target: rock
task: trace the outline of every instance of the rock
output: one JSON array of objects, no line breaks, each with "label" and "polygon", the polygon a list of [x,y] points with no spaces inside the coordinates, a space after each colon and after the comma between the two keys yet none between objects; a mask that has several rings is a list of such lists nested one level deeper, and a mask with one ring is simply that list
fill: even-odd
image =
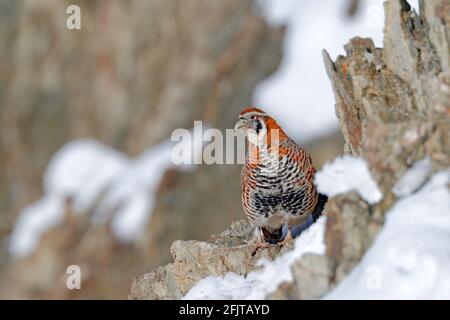
[{"label": "rock", "polygon": [[[99,298],[121,299],[125,298],[133,277],[124,272],[130,270],[140,273],[144,272],[148,257],[140,253],[134,246],[120,243],[111,232],[108,225],[102,224],[93,224],[90,218],[90,213],[80,214],[73,211],[70,203],[67,203],[64,219],[60,224],[43,235],[38,247],[32,254],[22,258],[11,259],[0,275],[0,297],[7,299],[94,299]],[[80,279],[81,289],[69,290],[66,285],[66,280],[68,279],[67,268],[72,265],[80,266]],[[111,290],[111,283],[115,285]]]},{"label": "rock", "polygon": [[[172,242],[178,239],[190,239],[207,240],[212,233],[218,233],[228,227],[231,221],[240,219],[244,217],[241,204],[240,174],[241,170],[241,165],[203,165],[193,171],[183,172],[173,170],[166,172],[158,192],[156,205],[153,211],[151,221],[148,225],[146,234],[139,242],[151,256],[160,258],[153,260],[152,268],[171,261],[169,250]],[[306,150],[311,154],[315,165],[319,168],[325,161],[338,155],[342,151],[343,140],[341,135],[334,134],[328,137],[324,137],[305,146]],[[195,221],[195,223],[186,223],[186,220]],[[189,217],[181,220],[180,216]],[[212,211],[210,204],[214,204]]]},{"label": "rock", "polygon": [[267,295],[265,299],[270,300],[294,300],[298,299],[298,293],[297,288],[294,282],[284,282],[279,285],[279,286],[275,291],[268,295]]},{"label": "rock", "polygon": [[316,299],[321,297],[330,290],[330,280],[332,273],[332,269],[326,256],[314,254],[304,254],[301,258],[294,262],[291,267],[294,280],[290,282],[284,282],[279,286],[277,290],[268,295],[265,299],[272,300],[279,300]]},{"label": "rock", "polygon": [[176,241],[172,244],[171,251],[174,262],[138,277],[133,282],[129,299],[180,299],[200,280],[210,275],[217,276],[222,276],[229,272],[233,272],[240,275],[245,275],[257,268],[256,263],[262,258],[273,260],[277,255],[291,249],[287,246],[282,248],[278,246],[272,246],[255,251],[255,244],[248,244],[253,234],[253,229],[247,221],[242,220],[232,224],[228,229],[218,235],[213,235],[207,242],[199,241]]},{"label": "rock", "polygon": [[314,254],[305,254],[292,265],[292,270],[297,291],[297,299],[316,299],[321,297],[329,291],[330,281],[332,274],[331,267],[326,256]]},{"label": "rock", "polygon": [[370,207],[354,192],[332,198],[327,204],[326,210],[327,218],[327,225],[325,238],[327,246],[326,252],[335,273],[336,280],[338,281],[344,277],[358,262],[373,240],[382,224],[382,219],[377,219],[371,215]]},{"label": "rock", "polygon": [[425,1],[420,5],[424,11],[418,16],[404,0],[392,0],[384,3],[385,9],[384,48],[375,48],[371,39],[353,38],[345,46],[346,56],[339,56],[334,63],[324,51],[324,58],[327,72],[332,84],[336,100],[336,111],[345,140],[345,151],[366,159],[370,170],[384,196],[380,203],[370,206],[352,192],[329,200],[326,212],[328,216],[326,236],[327,254],[334,271],[332,278],[335,284],[348,274],[370,245],[384,221],[384,214],[397,199],[391,190],[395,183],[414,163],[427,157],[431,159],[434,172],[450,166],[449,131],[448,112],[450,105],[448,80],[450,75],[447,68],[449,39],[442,34],[450,32],[448,22],[449,10],[447,1]]}]

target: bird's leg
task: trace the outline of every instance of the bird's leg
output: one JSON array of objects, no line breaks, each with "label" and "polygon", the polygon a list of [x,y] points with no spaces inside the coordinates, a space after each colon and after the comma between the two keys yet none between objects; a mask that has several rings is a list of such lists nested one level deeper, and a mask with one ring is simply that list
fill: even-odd
[{"label": "bird's leg", "polygon": [[293,240],[292,234],[290,229],[289,227],[286,235],[285,238],[281,241],[276,244],[281,247],[290,242]]},{"label": "bird's leg", "polygon": [[261,229],[257,227],[256,229],[255,227],[255,233],[252,241],[255,246],[254,250],[252,255],[255,255],[258,250],[267,248],[271,245],[265,241],[263,236],[262,233]]},{"label": "bird's leg", "polygon": [[260,249],[265,249],[270,247],[270,244],[264,241],[263,242],[259,242],[255,244],[255,248],[254,253]]}]

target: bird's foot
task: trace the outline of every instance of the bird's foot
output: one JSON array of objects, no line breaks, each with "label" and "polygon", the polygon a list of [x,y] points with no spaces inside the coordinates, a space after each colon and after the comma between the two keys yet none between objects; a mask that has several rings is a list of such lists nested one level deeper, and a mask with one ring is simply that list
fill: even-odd
[{"label": "bird's foot", "polygon": [[257,244],[256,242],[254,249],[252,253],[252,257],[253,256],[257,253],[258,250],[262,249],[266,249],[270,247],[270,244],[266,242],[258,242]]},{"label": "bird's foot", "polygon": [[260,242],[256,244],[255,247],[256,250],[261,249],[265,249],[270,247],[270,244],[266,242]]}]

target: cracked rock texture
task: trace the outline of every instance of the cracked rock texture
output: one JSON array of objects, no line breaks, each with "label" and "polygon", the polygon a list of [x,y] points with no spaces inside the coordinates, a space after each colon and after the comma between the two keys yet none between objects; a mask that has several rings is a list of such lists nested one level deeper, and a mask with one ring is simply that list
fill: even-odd
[{"label": "cracked rock texture", "polygon": [[199,241],[176,241],[172,244],[171,251],[174,262],[138,277],[134,280],[129,298],[134,299],[180,299],[200,280],[209,275],[222,276],[229,272],[245,275],[254,270],[259,259],[264,258],[273,260],[281,252],[286,252],[288,247],[273,246],[255,251],[255,246],[247,243],[253,235],[253,229],[248,222],[241,220],[234,223],[226,230],[218,235],[213,235],[207,242]]},{"label": "cracked rock texture", "polygon": [[415,161],[430,157],[434,172],[450,166],[450,143],[449,138],[450,126],[450,71],[448,67],[450,38],[450,1],[420,1],[420,15],[411,9],[406,1],[392,0],[384,3],[385,15],[384,48],[375,48],[371,39],[353,38],[345,46],[346,56],[340,56],[333,62],[325,51],[324,58],[327,72],[332,84],[336,100],[336,111],[345,140],[345,152],[365,158],[372,174],[385,196],[380,203],[370,206],[353,194],[343,195],[329,201],[327,208],[328,219],[326,236],[327,254],[334,271],[333,284],[340,281],[361,258],[384,222],[384,214],[392,205],[396,199],[391,190],[395,183]]},{"label": "cracked rock texture", "polygon": [[[321,297],[345,277],[359,261],[384,223],[384,214],[397,199],[391,190],[395,183],[415,161],[430,157],[434,172],[450,166],[450,120],[450,2],[446,0],[420,1],[420,14],[414,12],[406,1],[391,0],[384,3],[385,14],[384,43],[383,48],[375,48],[372,39],[354,37],[345,46],[345,56],[339,56],[334,62],[324,50],[324,63],[336,97],[336,112],[345,141],[344,152],[365,158],[372,174],[384,195],[382,201],[374,205],[369,205],[354,192],[337,196],[329,200],[324,213],[327,217],[326,238],[327,251],[325,256],[305,255],[296,261],[292,267],[294,278],[293,283],[284,283],[267,298],[272,299],[308,299]],[[175,242],[171,250],[174,262],[135,279],[130,294],[130,299],[180,299],[197,281],[210,274],[219,275],[232,271],[244,275],[253,269],[258,256],[250,256],[248,247],[235,237],[244,240],[251,230],[244,221],[234,225],[223,234],[207,242],[189,241]],[[274,249],[262,250],[259,254],[272,258],[280,252]],[[226,243],[225,233],[233,234],[230,241]]]}]

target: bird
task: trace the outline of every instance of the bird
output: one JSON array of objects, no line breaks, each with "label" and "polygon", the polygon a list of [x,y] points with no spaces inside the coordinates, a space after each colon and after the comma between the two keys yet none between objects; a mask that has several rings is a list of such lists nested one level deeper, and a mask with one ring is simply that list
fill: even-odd
[{"label": "bird", "polygon": [[318,219],[322,212],[328,199],[327,196],[318,192],[314,183],[315,168],[310,155],[290,138],[272,117],[261,109],[250,106],[240,112],[238,120],[235,125],[234,130],[243,134],[248,142],[248,148],[241,173],[242,204],[243,210],[250,223],[254,227],[258,247],[265,247],[275,244],[283,245],[294,238],[307,227]]}]

